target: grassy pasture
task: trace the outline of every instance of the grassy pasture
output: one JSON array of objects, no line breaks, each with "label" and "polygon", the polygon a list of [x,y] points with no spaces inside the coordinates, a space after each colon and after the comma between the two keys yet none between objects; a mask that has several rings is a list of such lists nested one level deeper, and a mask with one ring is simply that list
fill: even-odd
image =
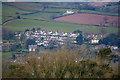
[{"label": "grassy pasture", "polygon": [[3,13],[2,11],[3,14],[1,15],[6,16],[16,16],[16,12],[19,12],[20,14],[25,13],[31,13],[28,11],[24,11],[17,8],[13,7],[3,4],[2,5]]},{"label": "grassy pasture", "polygon": [[37,14],[25,15],[21,15],[21,17],[25,18],[38,19],[42,18],[45,19],[49,19],[53,18],[51,17],[55,15],[56,16],[60,16],[60,14],[58,13],[35,13]]},{"label": "grassy pasture", "polygon": [[0,43],[2,40],[2,25],[0,25]]},{"label": "grassy pasture", "polygon": [[[43,29],[54,31],[59,30],[57,31],[72,32],[75,30],[80,29],[82,31],[89,32],[98,33],[100,28],[100,27],[93,26],[83,25],[76,24],[67,22],[56,21],[52,22],[53,21],[48,22],[50,21],[45,21],[31,20],[22,20],[16,19],[18,20],[15,20],[6,24],[5,26],[10,30],[15,31],[24,31],[26,29],[32,29],[34,27],[41,27]],[[112,33],[117,32],[117,28],[113,28],[105,27],[106,31],[110,33]]]},{"label": "grassy pasture", "polygon": [[2,3],[0,1],[0,25],[2,22]]},{"label": "grassy pasture", "polygon": [[106,6],[106,8],[108,8],[112,9],[120,7],[120,5],[115,5],[113,6]]},{"label": "grassy pasture", "polygon": [[4,52],[3,54],[2,52],[2,58],[5,58],[12,57],[12,53],[8,52]]},{"label": "grassy pasture", "polygon": [[116,13],[103,12],[90,10],[80,10],[81,13],[88,13],[95,14],[104,15],[117,16],[119,15]]},{"label": "grassy pasture", "polygon": [[19,12],[20,14],[25,13],[32,13],[28,11],[24,11],[14,7],[9,6],[5,4],[2,4],[2,22],[3,22],[13,17],[17,17],[16,12]]},{"label": "grassy pasture", "polygon": [[44,11],[55,12],[64,12],[68,10],[78,11],[76,10],[78,9],[64,9],[52,8],[47,8],[45,9],[44,10]]}]

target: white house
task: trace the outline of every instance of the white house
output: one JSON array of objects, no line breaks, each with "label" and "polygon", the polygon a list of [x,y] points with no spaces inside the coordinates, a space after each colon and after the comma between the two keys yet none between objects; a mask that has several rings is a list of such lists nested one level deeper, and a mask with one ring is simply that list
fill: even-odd
[{"label": "white house", "polygon": [[67,10],[66,13],[69,14],[73,14],[75,12],[71,10]]}]

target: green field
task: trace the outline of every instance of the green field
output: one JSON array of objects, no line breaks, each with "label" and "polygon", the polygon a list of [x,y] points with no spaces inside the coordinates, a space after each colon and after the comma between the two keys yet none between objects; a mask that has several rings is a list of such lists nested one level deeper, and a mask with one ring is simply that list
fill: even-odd
[{"label": "green field", "polygon": [[12,57],[12,53],[8,52],[4,52],[3,54],[2,52],[2,58],[5,58]]},{"label": "green field", "polygon": [[115,8],[119,8],[120,6],[120,5],[118,6],[119,5],[116,5],[112,6],[106,6],[106,8],[114,9]]},{"label": "green field", "polygon": [[[81,31],[90,32],[96,33],[100,31],[98,30],[102,27],[91,26],[85,25],[81,25],[73,23],[63,22],[58,21],[52,22],[53,21],[48,22],[50,21],[45,21],[31,20],[22,20],[16,19],[18,20],[15,20],[6,24],[5,27],[6,25],[8,29],[12,31],[24,31],[26,29],[32,29],[34,27],[39,27],[43,29],[54,31],[59,30],[57,31],[72,32],[75,30],[80,29]],[[105,27],[107,32],[112,33],[117,32],[117,28],[113,28]]]},{"label": "green field", "polygon": [[[21,10],[14,7],[9,6],[5,4],[2,4],[2,22],[3,22],[9,19],[9,18],[16,17],[17,17],[16,12],[19,12],[20,14],[25,13],[32,13],[30,12]],[[8,16],[12,16],[13,17],[8,17]]]},{"label": "green field", "polygon": [[2,24],[2,3],[0,1],[0,24]]},{"label": "green field", "polygon": [[6,16],[16,16],[16,12],[19,12],[20,14],[25,13],[32,13],[29,11],[24,11],[14,7],[9,6],[5,4],[2,4],[3,13],[2,11],[3,14],[1,15]]},{"label": "green field", "polygon": [[96,11],[90,10],[80,10],[80,13],[86,13],[95,14],[104,15],[117,16],[119,14],[115,13],[103,12]]},{"label": "green field", "polygon": [[47,8],[45,9],[44,10],[44,11],[55,12],[67,12],[65,11],[69,10],[77,11],[77,9],[64,9],[52,8]]},{"label": "green field", "polygon": [[2,25],[0,25],[0,43],[2,40]]},{"label": "green field", "polygon": [[35,13],[37,14],[25,15],[21,15],[21,17],[25,18],[38,19],[42,19],[40,18],[47,19],[52,19],[52,17],[56,16],[60,16],[60,14],[58,13]]}]

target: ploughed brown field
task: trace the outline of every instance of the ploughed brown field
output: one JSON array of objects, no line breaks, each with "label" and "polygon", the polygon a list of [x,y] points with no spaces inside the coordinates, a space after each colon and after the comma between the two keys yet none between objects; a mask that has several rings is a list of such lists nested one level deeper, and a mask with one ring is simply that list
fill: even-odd
[{"label": "ploughed brown field", "polygon": [[87,4],[92,6],[94,7],[101,6],[103,6],[109,4],[109,2],[104,2],[100,1],[102,2],[94,2]]},{"label": "ploughed brown field", "polygon": [[111,26],[116,27],[116,24],[118,27],[118,17],[116,16],[111,16],[101,15],[91,14],[87,14],[83,13],[85,14],[81,13],[83,14],[77,14],[69,15],[67,16],[54,19],[55,20],[63,21],[75,23],[84,24],[96,25],[100,25]]}]

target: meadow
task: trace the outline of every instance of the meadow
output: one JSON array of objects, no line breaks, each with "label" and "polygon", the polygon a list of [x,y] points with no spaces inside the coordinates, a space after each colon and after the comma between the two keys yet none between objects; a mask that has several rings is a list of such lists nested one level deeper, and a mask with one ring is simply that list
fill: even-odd
[{"label": "meadow", "polygon": [[0,25],[2,22],[2,3],[0,1]]},{"label": "meadow", "polygon": [[48,8],[44,9],[44,11],[55,12],[66,12],[68,10],[77,11],[77,9],[67,9],[55,8]]},{"label": "meadow", "polygon": [[2,25],[0,25],[0,43],[2,40]]},{"label": "meadow", "polygon": [[[73,32],[73,31],[78,29],[82,31],[89,32],[98,33],[101,27],[91,26],[87,25],[83,25],[72,23],[59,21],[51,22],[53,21],[48,22],[50,21],[45,21],[33,20],[29,20],[25,19],[27,20],[18,19],[11,22],[9,22],[5,25],[9,30],[14,31],[24,31],[26,29],[32,29],[33,27],[36,28],[34,27],[39,27],[43,29],[54,31],[60,31],[69,32]],[[103,28],[105,28],[107,32],[112,33],[117,32],[117,28],[105,27]]]},{"label": "meadow", "polygon": [[14,7],[9,6],[5,4],[2,4],[2,10],[3,8],[2,13],[2,22],[3,22],[10,19],[10,18],[17,17],[16,11],[17,12],[21,13],[19,14],[26,13],[32,13],[29,11],[24,11]]},{"label": "meadow", "polygon": [[80,13],[88,13],[92,14],[105,15],[114,16],[118,16],[118,13],[115,13],[103,12],[91,10],[79,10]]},{"label": "meadow", "polygon": [[35,14],[25,15],[21,15],[21,17],[25,18],[38,19],[42,19],[40,18],[45,19],[52,19],[53,16],[62,16],[58,13],[37,13]]},{"label": "meadow", "polygon": [[[11,58],[12,56],[13,55],[9,52],[3,52],[2,54],[2,58]],[[1,55],[0,54],[0,56],[1,56]]]}]

